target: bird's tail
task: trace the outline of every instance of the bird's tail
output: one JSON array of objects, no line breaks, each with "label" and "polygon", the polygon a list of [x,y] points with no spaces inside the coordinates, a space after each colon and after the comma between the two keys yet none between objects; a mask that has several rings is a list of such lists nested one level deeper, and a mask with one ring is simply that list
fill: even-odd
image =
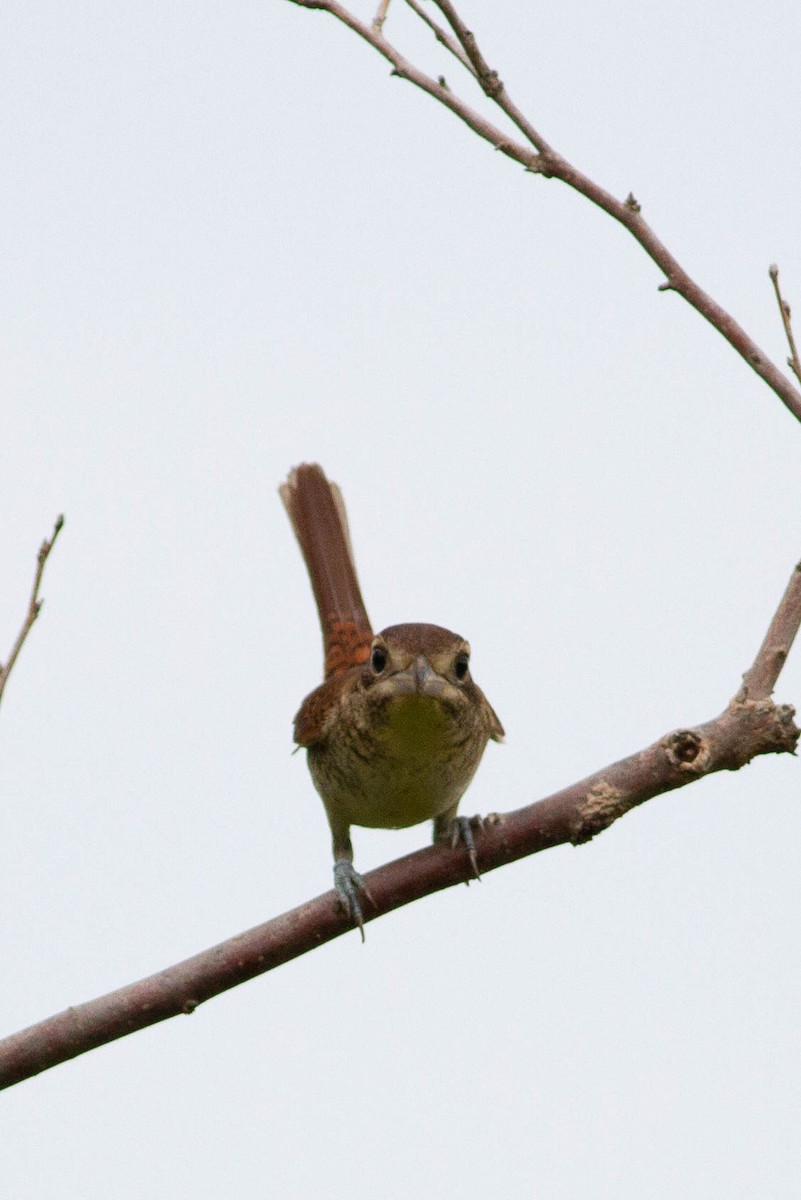
[{"label": "bird's tail", "polygon": [[369,619],[363,603],[354,563],[344,502],[339,487],[328,479],[318,464],[302,464],[291,471],[286,482],[280,486],[279,491],[301,549],[309,575],[320,619],[323,637],[325,679],[337,675],[368,660],[373,635]]}]

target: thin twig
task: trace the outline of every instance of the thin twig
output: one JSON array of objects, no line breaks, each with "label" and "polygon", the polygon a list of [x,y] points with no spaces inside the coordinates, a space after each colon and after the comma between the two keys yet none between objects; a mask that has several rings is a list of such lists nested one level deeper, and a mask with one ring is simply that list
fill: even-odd
[{"label": "thin twig", "polygon": [[388,11],[390,0],[380,0],[376,15],[373,21],[373,28],[376,33],[381,35]]},{"label": "thin twig", "polygon": [[743,676],[743,683],[737,697],[738,701],[768,699],[772,693],[801,624],[801,562],[796,566],[753,664]]},{"label": "thin twig", "polygon": [[415,0],[406,0],[407,4],[415,13],[432,31],[437,39],[460,63],[473,77],[478,78],[475,69],[459,44],[440,26],[435,22]]},{"label": "thin twig", "polygon": [[7,681],[29,632],[40,612],[44,600],[39,600],[38,596],[46,561],[53,548],[57,537],[64,523],[64,516],[60,514],[56,520],[51,538],[43,541],[37,556],[37,565],[31,594],[25,619],[6,663],[0,666],[0,700],[1,702]]},{"label": "thin twig", "polygon": [[801,364],[794,339],[791,321],[791,310],[789,304],[783,299],[778,280],[779,270],[777,265],[772,264],[769,269],[769,274],[772,281],[790,350],[790,356],[787,360],[787,364],[793,371],[801,383]]},{"label": "thin twig", "polygon": [[479,49],[474,35],[466,29],[448,0],[434,0],[454,30],[486,93],[517,126],[534,149],[502,131],[441,83],[426,75],[412,64],[382,36],[377,34],[335,0],[290,0],[295,6],[328,12],[370,44],[393,65],[393,75],[407,80],[444,105],[482,138],[507,157],[519,163],[532,173],[560,180],[584,196],[627,229],[666,277],[659,290],[678,293],[709,322],[782,401],[791,413],[801,422],[801,393],[728,312],[693,280],[642,217],[639,204],[630,198],[619,200],[580,171],[553,149],[510,100],[496,73],[489,68]]},{"label": "thin twig", "polygon": [[[777,626],[789,632],[801,622],[801,573],[796,569],[754,665],[770,662],[759,683],[750,682],[747,697],[741,691],[720,716],[704,724],[671,732],[650,746],[541,801],[504,815],[492,814],[474,834],[479,868],[484,873],[559,844],[584,844],[641,803],[721,770],[735,771],[760,754],[794,752],[799,735],[790,706],[778,706],[766,698],[785,660],[763,652]],[[106,1043],[176,1015],[192,1013],[204,1001],[314,949],[351,930],[332,891],[293,910],[150,977],[49,1018],[0,1042],[0,1089],[9,1086]],[[374,907],[365,916],[366,922],[442,889],[464,882],[470,872],[463,850],[439,844],[392,862],[365,876]]]}]

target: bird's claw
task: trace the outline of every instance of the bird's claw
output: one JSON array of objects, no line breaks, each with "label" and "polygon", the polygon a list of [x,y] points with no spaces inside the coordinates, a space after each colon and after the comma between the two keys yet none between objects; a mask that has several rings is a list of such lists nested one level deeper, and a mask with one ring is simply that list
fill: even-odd
[{"label": "bird's claw", "polygon": [[358,928],[363,942],[365,941],[364,926],[364,917],[360,899],[360,892],[375,908],[375,903],[362,877],[355,869],[350,861],[342,859],[335,862],[334,867],[334,884],[340,905],[349,916],[354,926]]},{"label": "bird's claw", "polygon": [[474,878],[480,881],[481,877],[478,867],[477,856],[473,832],[473,828],[482,829],[484,823],[481,816],[475,816],[471,818],[457,815],[452,821],[451,830],[451,847],[455,848],[461,843],[467,851]]}]

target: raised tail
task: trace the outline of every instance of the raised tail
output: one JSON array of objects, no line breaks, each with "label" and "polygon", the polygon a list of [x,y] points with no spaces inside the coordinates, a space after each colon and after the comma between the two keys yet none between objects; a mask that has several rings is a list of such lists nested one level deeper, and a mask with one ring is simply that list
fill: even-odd
[{"label": "raised tail", "polygon": [[355,569],[344,502],[339,487],[327,479],[321,467],[316,464],[302,464],[291,471],[286,482],[280,486],[279,491],[301,549],[309,575],[320,619],[323,637],[325,679],[338,674],[368,660],[373,634],[362,598]]}]

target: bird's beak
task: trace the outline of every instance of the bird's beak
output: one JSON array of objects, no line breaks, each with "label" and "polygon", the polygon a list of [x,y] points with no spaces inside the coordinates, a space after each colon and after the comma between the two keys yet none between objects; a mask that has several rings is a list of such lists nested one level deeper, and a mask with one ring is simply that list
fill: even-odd
[{"label": "bird's beak", "polygon": [[421,696],[438,698],[442,696],[447,683],[432,667],[425,656],[420,653],[409,667],[390,676],[384,681],[379,681],[377,687],[388,695],[399,696]]},{"label": "bird's beak", "polygon": [[442,677],[435,672],[425,656],[421,654],[417,656],[411,670],[411,674],[414,681],[417,693],[425,696],[440,697],[446,685]]},{"label": "bird's beak", "polygon": [[414,662],[410,673],[416,686],[416,690],[425,695],[429,690],[431,686],[438,678],[424,655],[418,655]]}]

